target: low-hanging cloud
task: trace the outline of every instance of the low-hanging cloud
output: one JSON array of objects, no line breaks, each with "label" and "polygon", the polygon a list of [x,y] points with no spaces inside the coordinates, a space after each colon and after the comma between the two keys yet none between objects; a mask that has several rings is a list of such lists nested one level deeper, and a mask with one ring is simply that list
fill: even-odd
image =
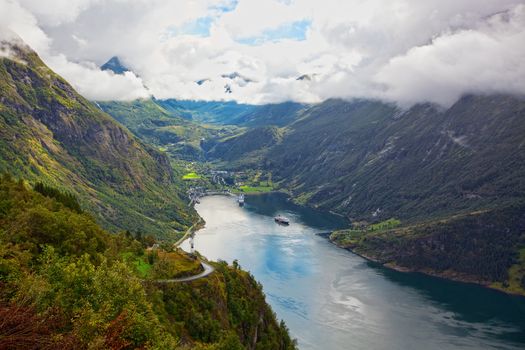
[{"label": "low-hanging cloud", "polygon": [[[61,0],[49,5],[37,0],[0,0],[0,24],[16,32],[43,57],[44,61],[67,79],[87,98],[99,100],[122,99],[127,100],[153,95],[159,98],[218,100],[234,100],[250,103],[263,103],[287,101],[318,102],[331,97],[381,99],[396,102],[404,106],[427,101],[449,106],[464,93],[502,93],[525,94],[525,0],[372,0],[368,1],[308,0],[195,0],[190,2],[162,0]],[[119,56],[133,72],[117,75],[100,71],[97,67],[113,55]],[[289,31],[296,22],[302,25]]]},{"label": "low-hanging cloud", "polygon": [[525,89],[525,6],[519,6],[508,12],[496,14],[476,29],[465,29],[438,37],[429,44],[410,49],[406,54],[393,58],[377,72],[375,79],[385,85],[384,97],[409,105],[424,100],[447,106],[455,102],[464,93],[500,93],[523,94]]}]

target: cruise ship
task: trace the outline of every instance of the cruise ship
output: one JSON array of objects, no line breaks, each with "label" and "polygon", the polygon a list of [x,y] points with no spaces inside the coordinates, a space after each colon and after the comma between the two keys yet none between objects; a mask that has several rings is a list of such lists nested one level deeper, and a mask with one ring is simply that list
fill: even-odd
[{"label": "cruise ship", "polygon": [[274,218],[275,222],[276,222],[283,225],[289,225],[289,219],[283,216],[279,215],[275,217]]}]

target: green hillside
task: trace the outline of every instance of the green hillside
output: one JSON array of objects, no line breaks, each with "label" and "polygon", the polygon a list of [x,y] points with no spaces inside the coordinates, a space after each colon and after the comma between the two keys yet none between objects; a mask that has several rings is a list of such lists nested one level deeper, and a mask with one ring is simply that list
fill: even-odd
[{"label": "green hillside", "polygon": [[242,104],[232,101],[225,102],[221,101],[197,101],[169,99],[167,100],[157,100],[157,103],[171,113],[173,113],[200,123],[222,125],[233,125],[254,127],[274,125],[275,126],[283,126],[288,124],[295,119],[296,115],[307,107],[307,105],[290,101],[281,103],[257,105]]},{"label": "green hillside", "polygon": [[269,126],[265,127],[259,127],[251,129],[237,135],[219,140],[207,153],[208,159],[213,159],[227,162],[227,166],[235,168],[243,166],[248,166],[257,167],[263,160],[267,150],[281,141],[283,134],[282,130],[274,126]]},{"label": "green hillside", "polygon": [[345,215],[355,223],[355,229],[334,233],[331,238],[336,244],[393,267],[424,272],[449,278],[479,283],[512,292],[525,293],[523,259],[525,227],[522,222],[525,196],[525,98],[493,94],[493,96],[465,96],[448,110],[425,103],[404,111],[383,102],[359,100],[353,101],[329,100],[300,113],[295,121],[280,131],[279,142],[257,142],[259,138],[272,139],[254,129],[232,139],[225,140],[214,148],[222,151],[209,154],[227,162],[226,167],[252,166],[272,173],[274,183],[292,193],[292,199],[298,202]]},{"label": "green hillside", "polygon": [[357,253],[391,267],[403,270],[419,271],[451,279],[476,283],[525,296],[525,204],[521,202],[506,207],[457,215],[444,219],[427,221],[416,224],[395,228],[386,227],[375,230],[357,228],[333,232],[329,238],[339,246],[350,249]]},{"label": "green hillside", "polygon": [[166,237],[174,236],[192,223],[196,216],[192,209],[187,208],[174,180],[170,164],[166,156],[141,142],[93,104],[77,94],[69,84],[45,66],[34,51],[22,44],[13,44],[11,50],[16,57],[0,57],[0,172],[8,172],[18,177],[22,177],[32,183],[40,182],[71,191],[80,198],[81,205],[94,214],[99,222],[109,229],[121,229],[138,230]]},{"label": "green hillside", "polygon": [[353,219],[374,221],[397,217],[404,221],[412,221],[507,205],[525,197],[525,99],[509,96],[466,96],[446,111],[431,105],[418,105],[407,111],[400,111],[393,106],[371,101],[346,102],[335,100],[328,101],[309,110],[297,121],[279,144],[270,151],[267,157],[269,166],[277,178],[285,179],[294,193],[303,196],[309,204],[326,209],[335,210]]},{"label": "green hillside", "polygon": [[143,99],[129,102],[116,101],[104,102],[97,102],[98,106],[125,126],[135,135],[148,144],[156,146],[165,151],[173,158],[187,160],[205,160],[206,143],[211,140],[228,136],[236,131],[236,127],[201,125],[181,117],[179,111],[169,112],[159,105],[158,101],[151,99]]},{"label": "green hillside", "polygon": [[283,322],[278,323],[274,314],[266,302],[260,286],[250,274],[226,263],[213,263],[216,270],[208,277],[189,283],[157,283],[156,278],[169,278],[193,273],[198,263],[195,258],[179,251],[145,250],[149,238],[134,238],[128,233],[110,234],[97,225],[91,216],[67,207],[75,200],[48,186],[45,195],[27,188],[23,181],[16,181],[5,175],[0,180],[0,287],[0,349],[214,349],[221,350],[250,349],[284,350],[296,349]]}]

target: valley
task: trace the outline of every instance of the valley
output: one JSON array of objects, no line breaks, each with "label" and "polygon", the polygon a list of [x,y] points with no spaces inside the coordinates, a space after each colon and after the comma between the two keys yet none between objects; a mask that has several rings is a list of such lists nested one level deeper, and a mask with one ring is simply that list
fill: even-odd
[{"label": "valley", "polygon": [[[156,97],[140,77],[115,55],[99,69],[106,78],[136,84],[140,97],[113,99],[86,98],[44,63],[38,54],[13,32],[0,35],[0,313],[6,321],[0,325],[0,348],[122,349],[289,350],[300,348],[342,348],[354,340],[354,348],[453,348],[518,348],[523,347],[525,279],[525,96],[511,92],[467,90],[451,104],[424,102],[409,104],[389,102],[390,98],[329,98],[307,103],[290,101],[252,104],[231,99],[197,100]],[[214,86],[228,95],[259,82],[235,71],[218,75],[229,83]],[[285,79],[297,84],[312,84],[317,75],[291,73]],[[190,89],[212,85],[213,78],[192,80]],[[271,219],[277,214],[292,218],[279,225]],[[86,70],[100,67],[83,63]]]},{"label": "valley", "polygon": [[[234,197],[222,196],[208,196],[201,199],[196,209],[206,222],[206,226],[197,232],[194,239],[194,249],[212,259],[219,259],[238,264],[251,272],[263,286],[269,303],[279,316],[283,317],[300,349],[442,349],[467,349],[522,349],[524,342],[525,320],[523,316],[525,298],[508,295],[472,284],[460,283],[412,272],[397,272],[332,245],[322,234],[348,224],[344,218],[295,204],[287,200],[286,195],[275,193],[246,195],[244,207],[239,207]],[[277,214],[290,218],[290,226],[277,225],[273,219]],[[191,250],[187,240],[182,246],[187,251]]]},{"label": "valley", "polygon": [[[294,202],[345,216],[355,227],[334,232],[330,238],[334,243],[388,266],[464,281],[477,283],[512,293],[525,294],[525,264],[519,252],[525,247],[523,218],[525,193],[524,172],[525,99],[513,96],[472,96],[464,97],[446,111],[430,104],[417,105],[408,110],[376,101],[357,100],[353,101],[331,100],[294,111],[280,124],[268,122],[261,116],[260,121],[249,124],[231,119],[231,125],[215,123],[213,127],[229,128],[229,135],[210,134],[201,140],[199,157],[183,160],[175,155],[171,156],[173,162],[190,173],[196,170],[200,177],[185,180],[185,185],[242,193],[260,193],[276,191],[287,193]],[[207,111],[208,123],[220,119],[223,112],[216,103],[180,104]],[[371,228],[394,218],[400,223],[397,227],[385,226]],[[229,174],[219,183],[213,180],[217,171]],[[195,127],[210,127],[195,121],[187,121]],[[120,118],[123,125],[130,123],[124,118]]]},{"label": "valley", "polygon": [[[185,234],[200,225],[199,217],[186,196],[183,175],[186,171],[149,139],[140,139],[94,104],[81,96],[62,78],[46,66],[35,52],[12,33],[8,41],[0,37],[1,53],[8,49],[9,55],[0,55],[0,312],[0,349],[124,349],[139,348],[162,349],[297,349],[284,322],[280,321],[267,303],[262,288],[251,274],[225,262],[207,262],[201,255],[185,253],[175,245]],[[217,128],[196,127],[187,131],[188,135],[227,132]],[[138,110],[158,113],[156,117],[165,118],[163,110],[149,104]],[[119,110],[132,111],[136,106],[132,103],[120,106]],[[159,142],[165,141],[161,133],[150,137]],[[199,179],[194,173],[189,179]]]}]

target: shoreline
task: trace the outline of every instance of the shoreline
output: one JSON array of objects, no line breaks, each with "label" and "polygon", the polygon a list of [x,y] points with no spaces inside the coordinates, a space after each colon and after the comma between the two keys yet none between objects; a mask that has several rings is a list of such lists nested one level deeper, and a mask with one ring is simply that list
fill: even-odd
[{"label": "shoreline", "polygon": [[[467,276],[457,272],[448,273],[443,271],[443,273],[431,270],[420,270],[396,265],[393,263],[385,263],[380,260],[364,254],[356,252],[354,249],[339,245],[330,239],[331,232],[320,232],[315,234],[324,238],[337,247],[345,250],[366,260],[377,264],[387,269],[403,273],[417,273],[432,277],[455,282],[474,285],[495,291],[510,296],[525,298],[525,293],[511,291],[491,286],[489,281],[480,281],[471,276]],[[289,193],[282,191],[271,191],[269,192],[242,193],[246,195],[261,195],[271,193],[280,193],[289,195]],[[201,197],[220,195],[231,197],[235,197],[239,194],[231,193],[215,193],[211,194],[206,194]],[[202,226],[198,227],[197,228],[195,223],[191,228],[195,228],[195,232],[202,228]],[[179,245],[187,238],[186,234],[180,241]],[[199,223],[204,223],[203,219],[200,217]],[[287,199],[293,201],[292,196]],[[333,213],[330,211],[324,211],[322,212]],[[321,211],[323,211],[316,208],[309,207]]]},{"label": "shoreline", "polygon": [[461,273],[456,273],[454,276],[446,273],[442,273],[430,270],[420,270],[396,265],[392,263],[385,263],[380,261],[380,260],[364,254],[356,252],[353,248],[345,247],[339,245],[330,239],[330,233],[319,233],[318,235],[327,239],[330,243],[339,248],[347,251],[366,260],[377,264],[384,268],[402,273],[413,273],[420,274],[431,277],[454,282],[473,285],[484,288],[513,297],[525,298],[525,293],[514,292],[491,286],[489,282],[481,282],[472,277],[464,276],[462,278]]},{"label": "shoreline", "polygon": [[[192,234],[194,234],[205,226],[205,222],[203,218],[197,213],[199,218],[193,225],[188,228],[183,236],[177,241],[172,245],[177,248]],[[198,198],[202,198],[210,196],[220,196],[235,197],[238,195],[231,193],[212,192],[214,193],[207,193]],[[188,206],[191,207],[195,207],[195,203],[192,199]]]}]

